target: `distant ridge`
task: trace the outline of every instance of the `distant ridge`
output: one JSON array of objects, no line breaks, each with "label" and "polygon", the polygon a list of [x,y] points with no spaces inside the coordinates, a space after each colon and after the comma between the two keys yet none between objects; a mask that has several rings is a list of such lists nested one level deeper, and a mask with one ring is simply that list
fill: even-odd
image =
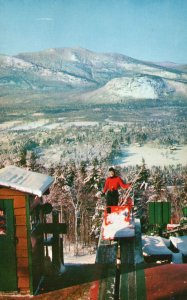
[{"label": "distant ridge", "polygon": [[0,55],[0,62],[1,66],[0,73],[0,85],[11,93],[15,89],[19,89],[19,91],[34,90],[40,92],[46,91],[57,92],[59,91],[69,93],[71,98],[72,91],[75,99],[81,101],[101,103],[112,102],[122,102],[128,99],[160,99],[178,96],[187,98],[187,76],[186,67],[169,62],[155,63],[141,61],[121,54],[113,53],[98,53],[82,48],[52,48],[39,52],[25,53],[21,53],[15,56]]},{"label": "distant ridge", "polygon": [[173,62],[166,61],[164,62],[158,62],[154,64],[162,67],[177,69],[180,68],[180,64],[177,64]]}]

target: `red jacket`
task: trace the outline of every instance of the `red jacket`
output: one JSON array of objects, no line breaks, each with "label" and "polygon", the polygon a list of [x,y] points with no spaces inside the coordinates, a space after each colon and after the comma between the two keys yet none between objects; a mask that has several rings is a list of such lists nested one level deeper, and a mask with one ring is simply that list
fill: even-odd
[{"label": "red jacket", "polygon": [[109,189],[109,191],[118,190],[119,187],[121,187],[125,189],[127,189],[132,185],[130,184],[125,184],[121,178],[117,176],[113,177],[108,177],[106,180],[105,185],[103,191],[105,194]]}]

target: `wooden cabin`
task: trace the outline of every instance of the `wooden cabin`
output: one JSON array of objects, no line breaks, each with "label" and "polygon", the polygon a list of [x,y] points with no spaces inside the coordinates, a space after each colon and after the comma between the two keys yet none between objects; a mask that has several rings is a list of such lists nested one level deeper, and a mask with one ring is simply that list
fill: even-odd
[{"label": "wooden cabin", "polygon": [[39,208],[42,206],[41,197],[49,188],[52,184],[54,180],[52,177],[13,166],[8,166],[0,170],[0,293],[13,292],[23,294],[34,294],[43,273],[44,247],[44,233],[41,229],[37,230],[38,227],[42,222]]}]

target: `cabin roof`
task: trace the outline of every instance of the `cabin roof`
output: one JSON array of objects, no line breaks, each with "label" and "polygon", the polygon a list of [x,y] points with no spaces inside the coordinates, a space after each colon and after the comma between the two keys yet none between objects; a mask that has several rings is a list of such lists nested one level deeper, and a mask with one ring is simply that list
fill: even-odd
[{"label": "cabin roof", "polygon": [[14,166],[8,166],[0,170],[0,186],[8,187],[20,191],[31,194],[38,195],[40,198],[44,192],[50,187],[54,180],[54,178],[50,176],[35,172],[29,171],[25,169]]}]

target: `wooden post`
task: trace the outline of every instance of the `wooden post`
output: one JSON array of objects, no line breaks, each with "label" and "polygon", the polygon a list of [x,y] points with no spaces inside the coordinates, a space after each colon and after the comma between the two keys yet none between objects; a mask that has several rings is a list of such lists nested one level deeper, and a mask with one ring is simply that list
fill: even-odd
[{"label": "wooden post", "polygon": [[[60,269],[61,262],[60,261],[60,249],[59,236],[59,232],[56,230],[55,229],[53,233],[53,237],[52,254],[52,262],[54,266],[58,269]],[[53,225],[54,225],[58,226],[59,222],[58,218],[59,216],[58,211],[55,211],[55,209],[52,213],[53,221]]]},{"label": "wooden post", "polygon": [[63,237],[60,237],[60,260],[63,265],[64,263],[64,259],[63,246]]}]

